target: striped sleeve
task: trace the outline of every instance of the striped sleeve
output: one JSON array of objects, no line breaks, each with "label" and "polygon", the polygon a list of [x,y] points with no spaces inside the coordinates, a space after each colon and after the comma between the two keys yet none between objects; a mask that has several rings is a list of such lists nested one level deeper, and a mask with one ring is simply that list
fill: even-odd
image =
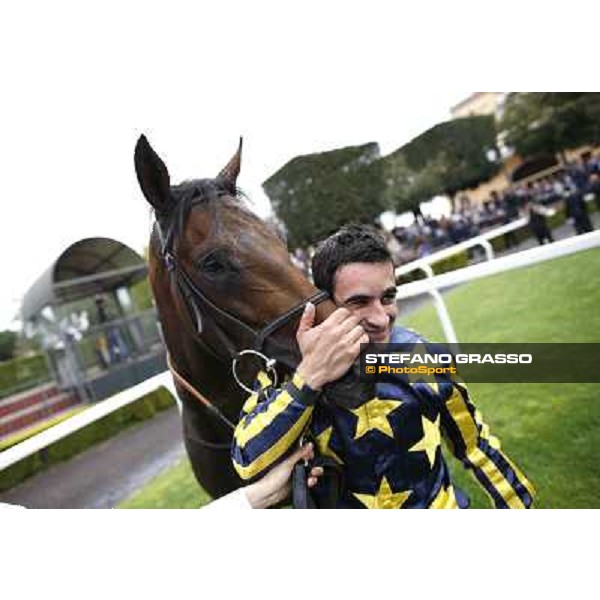
[{"label": "striped sleeve", "polygon": [[241,417],[235,430],[232,448],[232,458],[234,467],[241,479],[248,480],[258,477],[288,454],[294,443],[298,440],[309,424],[318,392],[313,390],[305,384],[301,377],[297,374],[280,389],[274,388],[266,374],[262,373],[258,376],[257,391],[248,398],[242,410]]},{"label": "striped sleeve", "polygon": [[449,443],[453,453],[474,475],[491,499],[496,508],[529,508],[532,504],[535,493],[533,486],[515,464],[502,452],[499,440],[490,433],[489,428],[483,421],[480,412],[475,409],[465,385],[454,383],[445,387],[444,399],[442,403],[441,422],[445,437]]}]

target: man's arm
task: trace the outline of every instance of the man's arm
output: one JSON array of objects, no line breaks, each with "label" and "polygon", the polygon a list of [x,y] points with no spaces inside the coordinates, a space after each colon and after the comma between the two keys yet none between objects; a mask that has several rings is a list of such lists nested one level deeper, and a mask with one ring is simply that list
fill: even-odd
[{"label": "man's arm", "polygon": [[279,390],[273,387],[271,381],[264,373],[260,373],[258,379],[260,389],[249,397],[242,410],[242,416],[235,430],[232,451],[232,456],[234,467],[241,478],[246,480],[255,478],[262,474],[286,455],[308,426],[318,392],[306,386],[301,376],[297,374]]},{"label": "man's arm", "polygon": [[[208,504],[205,509],[219,510],[265,508],[272,506],[286,499],[290,491],[292,474],[295,464],[301,460],[311,460],[314,456],[313,446],[309,443],[299,448],[289,457],[274,468],[266,475],[250,485],[238,489]],[[308,488],[314,487],[323,473],[323,467],[313,467],[307,479]]]},{"label": "man's arm", "polygon": [[532,485],[514,463],[502,452],[499,440],[490,433],[489,428],[483,421],[481,416],[471,401],[467,388],[461,384],[453,383],[442,386],[441,394],[442,398],[441,423],[445,438],[449,441],[452,452],[462,462],[465,467],[471,470],[485,491],[490,497],[496,508],[529,508],[532,504],[535,491]]}]

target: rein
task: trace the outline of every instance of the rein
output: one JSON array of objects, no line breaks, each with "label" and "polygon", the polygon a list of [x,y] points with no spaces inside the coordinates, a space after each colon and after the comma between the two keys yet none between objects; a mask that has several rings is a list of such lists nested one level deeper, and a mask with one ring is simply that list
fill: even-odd
[{"label": "rein", "polygon": [[166,359],[168,367],[176,381],[189,393],[200,402],[211,412],[225,423],[225,425],[233,431],[235,429],[235,425],[209,400],[191,384],[176,370],[172,363],[170,355],[167,351]]}]

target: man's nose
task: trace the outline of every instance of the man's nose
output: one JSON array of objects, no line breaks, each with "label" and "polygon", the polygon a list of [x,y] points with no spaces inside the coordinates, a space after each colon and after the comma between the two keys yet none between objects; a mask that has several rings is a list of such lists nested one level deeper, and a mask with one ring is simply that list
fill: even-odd
[{"label": "man's nose", "polygon": [[380,300],[376,300],[373,304],[368,319],[371,325],[380,328],[384,328],[388,327],[389,323],[389,318],[384,306],[383,305]]}]

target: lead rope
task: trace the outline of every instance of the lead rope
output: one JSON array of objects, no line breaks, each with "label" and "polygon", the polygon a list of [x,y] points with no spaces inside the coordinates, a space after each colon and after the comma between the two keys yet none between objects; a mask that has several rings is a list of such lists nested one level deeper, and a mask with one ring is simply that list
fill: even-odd
[{"label": "lead rope", "polygon": [[211,412],[229,427],[233,431],[235,430],[235,426],[218,408],[196,389],[180,374],[177,371],[174,367],[171,361],[170,354],[167,352],[166,358],[168,367],[176,381],[189,393],[198,400]]}]

